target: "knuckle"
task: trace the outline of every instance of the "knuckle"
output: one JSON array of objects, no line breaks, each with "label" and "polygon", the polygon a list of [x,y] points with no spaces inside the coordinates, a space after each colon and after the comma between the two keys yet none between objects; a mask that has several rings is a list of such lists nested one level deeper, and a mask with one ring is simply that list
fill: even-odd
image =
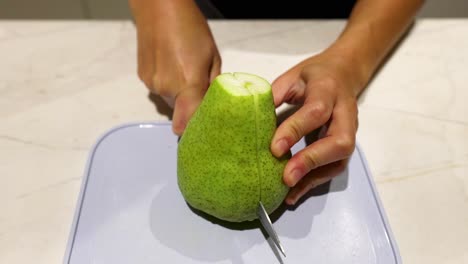
[{"label": "knuckle", "polygon": [[307,110],[307,116],[314,118],[314,119],[323,120],[327,114],[328,109],[327,108],[326,104],[322,101],[317,101],[308,105]]},{"label": "knuckle", "polygon": [[317,152],[312,149],[310,149],[306,151],[305,150],[302,156],[302,161],[306,167],[309,171],[320,166],[320,162],[318,157]]},{"label": "knuckle", "polygon": [[154,75],[152,78],[152,82],[154,89],[154,90],[158,95],[163,96],[171,96],[171,87],[170,83],[167,79],[163,78],[159,78],[159,76],[158,75]]},{"label": "knuckle", "polygon": [[294,119],[290,121],[288,128],[287,135],[286,137],[290,139],[289,141],[291,141],[295,142],[301,138],[302,138],[304,132],[300,123],[302,122],[300,122]]},{"label": "knuckle", "polygon": [[201,78],[200,76],[192,74],[191,74],[186,77],[185,82],[186,87],[188,87],[198,89],[207,89],[209,84],[208,82],[208,78]]},{"label": "knuckle", "polygon": [[330,90],[334,90],[340,86],[340,85],[339,81],[335,78],[331,76],[325,76],[327,77],[323,77],[320,81],[320,85],[325,89]]},{"label": "knuckle", "polygon": [[346,157],[350,156],[353,152],[355,147],[355,137],[348,135],[343,135],[341,136],[336,138],[335,143],[336,148],[342,155]]},{"label": "knuckle", "polygon": [[192,67],[191,67],[186,66],[180,73],[179,71],[178,77],[179,83],[184,87],[200,89],[203,88],[207,88],[208,84],[209,84],[208,75],[202,75],[196,70]]}]

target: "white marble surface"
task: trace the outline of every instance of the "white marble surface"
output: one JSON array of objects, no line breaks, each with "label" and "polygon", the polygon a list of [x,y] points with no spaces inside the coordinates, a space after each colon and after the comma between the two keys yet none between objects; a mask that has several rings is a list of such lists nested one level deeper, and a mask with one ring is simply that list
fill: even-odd
[{"label": "white marble surface", "polygon": [[[36,263],[41,264],[61,263],[66,245],[88,152],[97,138],[111,127],[128,122],[167,120],[167,116],[160,113],[149,99],[147,91],[136,76],[135,27],[128,21],[0,21],[0,264]],[[468,103],[468,19],[431,19],[419,21],[376,77],[360,100],[358,140],[366,155],[401,253],[404,263],[468,263]],[[218,21],[211,24],[223,57],[223,70],[247,70],[263,75],[271,80],[299,60],[324,48],[334,40],[344,25],[344,21],[256,21]]]}]

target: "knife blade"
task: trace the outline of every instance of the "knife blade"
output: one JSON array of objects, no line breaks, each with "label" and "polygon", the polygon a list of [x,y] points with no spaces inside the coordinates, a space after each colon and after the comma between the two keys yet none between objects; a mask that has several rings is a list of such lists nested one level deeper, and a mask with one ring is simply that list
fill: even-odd
[{"label": "knife blade", "polygon": [[278,236],[269,217],[269,216],[264,207],[261,201],[259,201],[258,209],[257,210],[257,214],[262,225],[272,239],[277,248],[280,250],[284,257],[286,257],[285,251],[284,250],[281,244]]}]

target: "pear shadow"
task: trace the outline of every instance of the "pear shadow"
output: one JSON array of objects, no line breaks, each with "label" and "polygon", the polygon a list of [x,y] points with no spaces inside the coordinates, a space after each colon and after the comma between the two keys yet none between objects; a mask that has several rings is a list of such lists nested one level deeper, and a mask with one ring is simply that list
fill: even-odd
[{"label": "pear shadow", "polygon": [[[281,254],[279,249],[276,246],[272,238],[267,236],[266,235],[266,239],[270,248],[271,248],[276,258],[280,264],[284,264],[283,258]],[[262,227],[262,233],[266,234],[266,232]]]},{"label": "pear shadow", "polygon": [[334,192],[341,192],[347,189],[348,183],[348,170],[347,168],[331,180],[314,188],[309,191],[298,200],[295,205],[288,205],[284,203],[270,215],[271,220],[280,236],[292,239],[302,239],[309,236],[314,222],[314,218],[321,214],[325,210],[330,194]]},{"label": "pear shadow", "polygon": [[[273,253],[280,264],[284,263],[283,259],[279,250],[276,246],[273,240],[268,234],[268,233],[262,225],[258,219],[250,220],[252,221],[235,222],[231,222],[220,219],[206,213],[191,206],[190,204],[186,203],[187,205],[193,213],[214,224],[221,226],[230,230],[242,231],[255,229],[259,229],[264,238],[267,242]],[[272,223],[276,221],[281,215],[286,210],[277,210],[272,214],[270,215],[270,219]]]},{"label": "pear shadow", "polygon": [[[270,216],[271,221],[274,223],[287,211],[296,211],[300,207],[307,201],[315,197],[324,196],[332,192],[340,192],[346,190],[348,183],[349,178],[348,175],[348,169],[346,168],[342,172],[331,180],[312,189],[304,195],[293,205],[289,205],[282,203]],[[325,204],[319,208],[323,209]],[[319,213],[322,211],[320,210],[317,212]]]},{"label": "pear shadow", "polygon": [[[192,207],[184,199],[180,192],[175,178],[169,180],[157,195],[152,200],[149,216],[150,228],[154,238],[159,240],[161,244],[183,256],[202,262],[215,262],[226,261],[237,264],[242,264],[246,263],[242,255],[253,248],[268,246],[272,252],[266,251],[262,254],[271,254],[280,264],[288,261],[283,259],[281,254],[258,220],[239,222],[231,222],[219,219]],[[270,214],[270,218],[280,238],[301,239],[309,236],[314,222],[314,218],[321,214],[326,206],[329,193],[345,190],[347,185],[347,170],[340,175],[325,183],[311,190],[305,195],[293,206],[289,206],[284,203],[279,206],[275,211]],[[297,149],[310,145],[320,137],[320,128],[307,135],[296,145]],[[280,114],[278,119],[280,122],[300,107],[295,106]],[[287,255],[289,245],[283,244]],[[158,102],[165,104],[162,99]]]},{"label": "pear shadow", "polygon": [[260,225],[258,221],[254,221],[237,223],[231,223],[215,218],[189,206],[183,198],[175,182],[171,181],[154,197],[151,203],[149,215],[149,226],[154,238],[158,240],[163,245],[179,254],[198,261],[205,262],[212,262],[229,261],[230,263],[243,264],[246,262],[241,258],[243,254],[254,246],[265,242],[265,237],[263,233],[258,230]]},{"label": "pear shadow", "polygon": [[173,110],[169,104],[167,104],[165,100],[160,96],[156,94],[149,92],[147,98],[152,102],[155,107],[155,110],[160,114],[167,117],[170,120],[172,120],[173,116]]},{"label": "pear shadow", "polygon": [[190,204],[186,203],[186,204],[193,213],[206,220],[212,223],[223,227],[232,230],[242,231],[245,230],[257,229],[261,226],[260,222],[256,219],[251,221],[235,222],[231,222],[220,219],[206,213],[191,206]]},{"label": "pear shadow", "polygon": [[[349,181],[349,173],[347,165],[341,170],[337,170],[334,174],[335,176],[331,180],[316,187],[310,190],[297,201],[295,205],[288,205],[284,203],[270,215],[271,220],[277,227],[282,236],[291,238],[300,239],[308,236],[312,227],[314,218],[322,213],[325,208],[330,193],[346,191]],[[306,135],[290,149],[293,154],[317,141],[326,130],[328,123]],[[299,109],[303,105],[286,105],[277,110],[277,124],[278,126]],[[300,219],[297,215],[301,215]]]}]

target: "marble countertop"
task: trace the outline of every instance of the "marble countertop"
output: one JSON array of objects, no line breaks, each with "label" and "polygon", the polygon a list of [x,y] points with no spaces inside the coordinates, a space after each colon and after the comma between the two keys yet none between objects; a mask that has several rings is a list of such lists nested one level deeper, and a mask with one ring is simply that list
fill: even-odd
[{"label": "marble countertop", "polygon": [[[62,262],[88,154],[97,138],[112,127],[129,122],[168,120],[165,110],[156,107],[136,74],[136,42],[134,25],[129,21],[0,21],[0,263],[17,264],[22,263],[49,264]],[[468,19],[420,19],[379,72],[360,99],[359,108],[360,125],[357,138],[367,158],[404,263],[468,263],[468,103]],[[252,71],[271,79],[300,60],[327,47],[337,36],[344,25],[344,21],[212,21],[211,25],[223,57],[223,71],[240,70]]]}]

